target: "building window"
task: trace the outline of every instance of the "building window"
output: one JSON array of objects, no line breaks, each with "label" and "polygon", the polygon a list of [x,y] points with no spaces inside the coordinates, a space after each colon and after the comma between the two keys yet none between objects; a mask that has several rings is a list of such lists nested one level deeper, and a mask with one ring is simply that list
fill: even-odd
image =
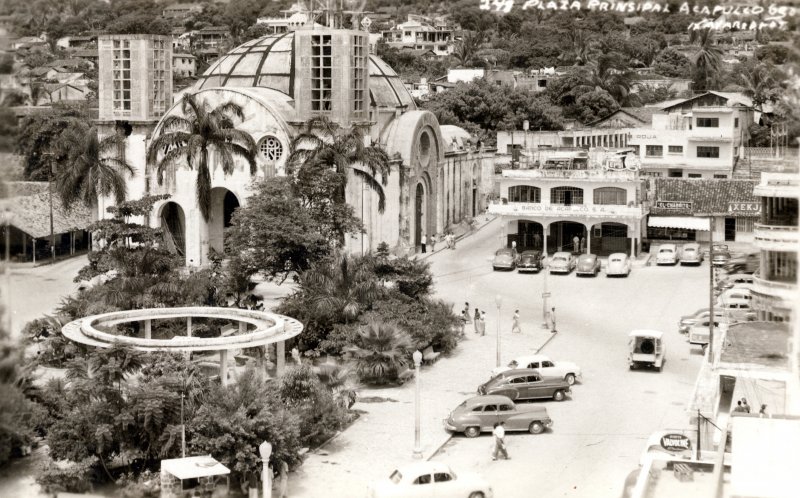
[{"label": "building window", "polygon": [[683,152],[683,146],[677,146],[672,145],[668,146],[668,153],[673,154],[682,154]]},{"label": "building window", "polygon": [[725,174],[714,174],[713,177],[715,179],[726,179],[729,177]]},{"label": "building window", "polygon": [[112,99],[114,111],[119,112],[124,115],[130,114],[131,106],[131,53],[129,44],[129,40],[113,40],[113,57],[112,61],[113,69],[112,77],[113,85],[113,94]]},{"label": "building window", "polygon": [[593,196],[594,204],[605,205],[626,205],[627,201],[627,192],[625,189],[614,187],[603,187],[594,189]]},{"label": "building window", "polygon": [[686,176],[689,178],[702,178],[702,175],[697,173],[690,173]]},{"label": "building window", "polygon": [[574,204],[583,205],[583,189],[575,187],[555,187],[551,189],[551,203],[555,204],[572,205]]},{"label": "building window", "polygon": [[325,112],[330,112],[332,108],[332,98],[331,94],[332,86],[332,58],[331,35],[322,35],[320,36],[312,36],[312,69],[311,73],[312,77],[311,86],[312,90],[311,107],[312,111]]},{"label": "building window", "polygon": [[697,146],[697,158],[719,158],[719,147],[705,146]]},{"label": "building window", "polygon": [[737,117],[735,118],[734,119],[734,127],[737,128],[739,127],[739,118]]},{"label": "building window", "polygon": [[547,87],[547,80],[545,79],[541,79],[537,81],[537,86],[541,88],[543,88]]},{"label": "building window", "polygon": [[762,277],[771,281],[779,281],[796,283],[797,279],[797,252],[762,251]]},{"label": "building window", "polygon": [[668,177],[673,178],[681,178],[683,177],[683,173],[682,169],[672,169],[668,170]]},{"label": "building window", "polygon": [[696,120],[696,125],[699,129],[699,127],[710,127],[719,128],[719,118],[705,118],[697,117]]},{"label": "building window", "polygon": [[541,193],[540,188],[532,186],[520,185],[522,186],[513,186],[508,188],[508,202],[541,203]]},{"label": "building window", "polygon": [[268,135],[260,140],[258,147],[259,151],[263,158],[264,158],[268,161],[277,161],[282,156],[283,148],[282,143],[276,137]]},{"label": "building window", "polygon": [[646,145],[646,157],[663,157],[663,146],[659,145]]},{"label": "building window", "polygon": [[353,39],[352,70],[352,86],[353,97],[352,108],[354,117],[363,117],[365,109],[365,93],[366,43],[366,37],[356,35]]},{"label": "building window", "polygon": [[753,218],[735,218],[735,228],[736,232],[741,232],[748,233],[753,232],[754,222]]}]

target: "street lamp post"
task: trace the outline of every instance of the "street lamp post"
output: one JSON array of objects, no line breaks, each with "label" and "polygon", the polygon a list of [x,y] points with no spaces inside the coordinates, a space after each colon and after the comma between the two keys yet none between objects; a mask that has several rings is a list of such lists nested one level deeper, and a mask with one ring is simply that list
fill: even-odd
[{"label": "street lamp post", "polygon": [[49,204],[50,226],[50,238],[51,262],[55,265],[55,244],[54,227],[53,204],[53,185],[55,173],[55,165],[53,161],[53,152],[46,152],[42,154],[47,156],[50,167],[50,172],[48,185],[49,195]]},{"label": "street lamp post", "polygon": [[501,366],[501,349],[500,332],[501,330],[500,325],[501,317],[502,295],[496,294],[495,301],[497,309],[497,322],[496,345],[496,366],[499,367]]},{"label": "street lamp post", "polygon": [[415,439],[413,455],[414,459],[422,459],[422,453],[420,443],[420,367],[423,355],[418,349],[412,355],[415,367]]},{"label": "street lamp post", "polygon": [[542,304],[542,329],[549,329],[548,310],[548,298],[550,297],[550,293],[548,291],[548,277],[547,258],[546,254],[543,254],[542,263],[543,281]]},{"label": "street lamp post", "polygon": [[5,236],[5,259],[4,270],[5,300],[5,315],[6,321],[5,325],[8,334],[13,334],[12,329],[12,316],[10,291],[11,287],[10,282],[10,231],[13,214],[10,208],[6,207],[2,213]]},{"label": "street lamp post", "polygon": [[269,461],[272,451],[272,445],[264,440],[259,446],[259,451],[262,463],[262,490],[263,498],[271,498],[272,494],[272,477],[269,465]]}]

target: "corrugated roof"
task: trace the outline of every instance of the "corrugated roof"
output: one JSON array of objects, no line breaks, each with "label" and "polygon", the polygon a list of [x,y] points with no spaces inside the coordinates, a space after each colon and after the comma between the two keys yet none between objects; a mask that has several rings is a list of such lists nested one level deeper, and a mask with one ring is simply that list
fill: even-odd
[{"label": "corrugated roof", "polygon": [[[652,180],[654,184],[653,193],[653,201],[650,211],[651,215],[675,216],[686,215],[710,215],[719,216],[731,214],[730,209],[730,203],[753,203],[760,204],[760,200],[753,193],[758,181],[754,180],[722,179],[695,179],[657,178]],[[691,201],[691,207],[680,209],[666,209],[657,205],[657,201]]]},{"label": "corrugated roof", "polygon": [[[10,184],[17,196],[6,199],[0,200],[0,209],[10,208],[13,214],[11,225],[24,232],[34,238],[43,238],[50,235],[50,199],[46,182],[19,182]],[[82,204],[76,203],[69,212],[64,208],[58,196],[53,196],[53,225],[55,234],[67,233],[74,230],[84,230],[92,223],[91,210]],[[25,192],[31,195],[19,195],[20,192]]]}]

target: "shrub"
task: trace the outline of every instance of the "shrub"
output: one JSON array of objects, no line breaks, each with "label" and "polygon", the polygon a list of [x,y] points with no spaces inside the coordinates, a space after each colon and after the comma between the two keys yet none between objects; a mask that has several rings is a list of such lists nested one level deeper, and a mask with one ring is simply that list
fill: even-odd
[{"label": "shrub", "polygon": [[398,381],[402,372],[408,367],[412,341],[409,335],[394,325],[372,321],[359,330],[354,345],[345,348],[347,358],[353,361],[356,373],[361,381],[371,384],[385,384]]},{"label": "shrub", "polygon": [[44,489],[47,494],[54,495],[62,492],[77,493],[85,493],[92,490],[92,475],[94,472],[94,468],[98,461],[97,457],[91,456],[78,462],[71,462],[66,464],[55,462],[51,462],[45,467],[36,480]]}]

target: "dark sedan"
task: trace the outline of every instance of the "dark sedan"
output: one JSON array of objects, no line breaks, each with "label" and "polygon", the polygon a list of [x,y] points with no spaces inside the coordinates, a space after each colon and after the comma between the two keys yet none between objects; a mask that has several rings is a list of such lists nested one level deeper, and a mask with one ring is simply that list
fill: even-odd
[{"label": "dark sedan", "polygon": [[589,275],[596,276],[600,270],[601,266],[601,260],[594,254],[583,254],[578,257],[576,265],[576,276],[585,275]]},{"label": "dark sedan", "polygon": [[723,244],[713,244],[710,252],[710,256],[711,264],[715,266],[722,266],[728,263],[731,256],[727,245]]},{"label": "dark sedan", "polygon": [[529,399],[553,399],[557,401],[563,401],[567,394],[571,393],[569,384],[563,378],[555,377],[542,377],[537,369],[513,369],[501,373],[480,386],[477,394],[484,395],[497,395],[506,396],[515,401]]},{"label": "dark sedan", "polygon": [[533,250],[521,252],[517,266],[518,272],[538,272],[542,269],[543,263],[543,256],[541,251]]}]

